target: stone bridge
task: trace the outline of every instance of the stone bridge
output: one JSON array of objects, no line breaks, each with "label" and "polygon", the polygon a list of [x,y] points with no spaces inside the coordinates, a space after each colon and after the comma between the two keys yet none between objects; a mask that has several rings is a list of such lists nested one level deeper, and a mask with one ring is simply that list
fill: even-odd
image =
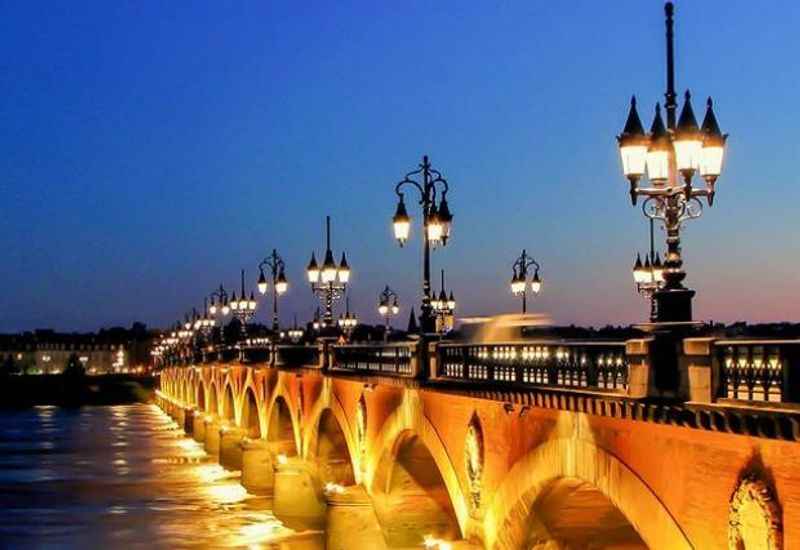
[{"label": "stone bridge", "polygon": [[[265,350],[242,349],[163,369],[157,403],[227,468],[242,471],[242,483],[250,493],[272,495],[275,514],[284,519],[300,518],[325,525],[328,549],[424,547],[510,549],[548,548],[748,548],[800,548],[800,432],[796,405],[788,402],[791,383],[784,375],[776,389],[764,383],[741,400],[731,369],[744,367],[742,351],[716,341],[684,342],[682,377],[693,399],[655,399],[649,386],[647,342],[629,342],[620,348],[557,343],[478,346],[431,344],[425,361],[418,344],[378,346],[272,346]],[[747,342],[750,363],[762,352],[761,364],[769,364],[771,349]],[[782,343],[779,368],[788,370],[789,355]],[[536,370],[556,359],[569,368]],[[637,376],[646,389],[635,389]]]}]

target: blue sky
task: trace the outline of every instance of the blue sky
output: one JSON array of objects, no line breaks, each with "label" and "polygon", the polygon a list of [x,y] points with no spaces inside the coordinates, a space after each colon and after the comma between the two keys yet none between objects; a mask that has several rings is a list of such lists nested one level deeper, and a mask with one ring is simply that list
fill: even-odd
[{"label": "blue sky", "polygon": [[[0,2],[0,47],[5,54],[0,73],[0,251],[0,332],[44,327],[84,330],[139,320],[158,326],[171,322],[221,282],[232,288],[244,266],[254,282],[257,262],[275,246],[285,256],[292,288],[281,306],[284,321],[309,318],[315,302],[303,278],[310,251],[323,249],[324,215],[333,216],[334,251],[346,250],[353,270],[352,305],[364,320],[375,320],[377,295],[387,282],[398,291],[405,321],[409,304],[419,301],[419,231],[403,250],[392,241],[389,221],[396,203],[392,185],[427,153],[452,184],[449,200],[455,218],[452,243],[433,254],[434,270],[445,267],[462,314],[497,313],[519,307],[508,291],[511,264],[524,246],[541,262],[546,286],[533,305],[563,323],[629,323],[645,319],[648,307],[633,289],[630,268],[635,251],[647,246],[646,224],[640,211],[630,206],[613,139],[623,125],[630,94],[636,93],[647,126],[652,106],[664,96],[664,51],[662,2],[621,0],[612,2],[368,2],[88,2],[78,3]],[[698,113],[706,96],[713,95],[720,124],[732,136],[715,206],[686,228],[684,246],[688,285],[698,290],[696,318],[722,320],[797,320],[799,234],[797,222],[800,76],[797,2],[677,2],[677,87],[692,89]]]}]

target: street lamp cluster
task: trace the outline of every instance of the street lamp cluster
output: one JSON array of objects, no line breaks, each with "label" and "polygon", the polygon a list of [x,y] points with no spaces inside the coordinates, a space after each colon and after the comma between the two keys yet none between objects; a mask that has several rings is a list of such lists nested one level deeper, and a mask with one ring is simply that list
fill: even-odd
[{"label": "street lamp cluster", "polygon": [[323,327],[333,327],[333,304],[342,297],[347,288],[350,276],[350,269],[343,251],[340,263],[336,264],[331,247],[330,224],[329,215],[326,219],[326,249],[322,266],[318,265],[314,251],[307,267],[307,275],[312,291],[320,300],[324,308],[324,314],[322,321]]},{"label": "street lamp cluster", "polygon": [[271,272],[273,295],[273,310],[272,327],[273,331],[279,330],[278,305],[278,297],[284,295],[288,290],[288,282],[285,273],[285,263],[275,249],[273,249],[271,255],[261,261],[259,266],[260,273],[257,285],[260,294],[265,295],[269,287],[264,271],[265,267]]},{"label": "street lamp cluster", "polygon": [[[630,197],[634,206],[643,197],[642,210],[650,222],[650,252],[645,255],[638,254],[632,271],[637,291],[651,301],[651,318],[652,323],[687,324],[692,320],[691,301],[695,291],[685,288],[680,242],[680,230],[684,222],[702,216],[704,198],[709,208],[714,202],[717,181],[722,172],[727,136],[721,132],[710,97],[707,101],[702,123],[698,125],[688,89],[679,113],[675,89],[673,4],[665,3],[666,26],[666,67],[665,122],[660,103],[656,103],[650,131],[645,131],[633,96],[624,128],[617,139],[624,177],[628,180]],[[410,240],[412,223],[405,200],[407,192],[419,192],[413,196],[421,207],[422,275],[422,297],[420,327],[422,335],[442,334],[452,329],[456,303],[453,292],[445,290],[444,269],[441,270],[441,289],[437,296],[431,285],[431,250],[448,244],[451,237],[453,216],[447,200],[450,186],[443,174],[433,167],[427,155],[420,164],[394,185],[397,203],[392,222],[394,237],[402,248]],[[337,327],[349,336],[359,323],[347,299],[345,313],[334,319],[334,303],[347,296],[351,273],[344,251],[337,265],[331,245],[331,218],[326,216],[326,246],[321,266],[314,251],[305,271],[312,293],[319,299],[323,312],[318,308],[312,324],[315,331],[326,333]],[[247,295],[242,269],[240,294],[229,295],[222,285],[208,296],[202,317],[196,313],[161,339],[154,352],[160,355],[200,334],[206,340],[219,319],[231,314],[239,320],[244,334],[246,325],[254,317],[258,305],[252,291]],[[272,288],[272,329],[279,332],[278,299],[289,290],[285,262],[274,248],[259,264],[258,291],[263,296]],[[542,288],[541,265],[524,249],[512,266],[511,293],[520,297],[523,314],[527,312],[527,294],[538,295]],[[387,285],[378,298],[378,312],[384,319],[387,338],[390,328],[390,317],[399,314],[398,295]],[[655,250],[653,233],[656,220],[666,231],[666,249],[663,255]],[[296,342],[304,336],[295,319],[294,328],[280,334]],[[700,186],[695,186],[695,179],[703,180]]]},{"label": "street lamp cluster", "polygon": [[659,253],[655,251],[654,240],[654,220],[650,218],[650,252],[646,254],[644,264],[641,259],[641,254],[637,254],[633,269],[633,276],[637,291],[641,295],[649,300],[651,308],[650,313],[650,322],[657,322],[657,311],[655,299],[655,293],[664,286],[664,267]]},{"label": "street lamp cluster", "polygon": [[[623,172],[629,182],[631,201],[635,206],[639,197],[645,197],[642,207],[646,217],[662,222],[667,234],[665,260],[662,267],[663,285],[654,290],[652,321],[672,323],[687,323],[692,321],[691,301],[695,292],[684,287],[682,283],[686,275],[682,268],[680,241],[680,230],[683,222],[701,216],[703,208],[700,198],[705,198],[708,205],[713,206],[716,181],[721,174],[727,136],[721,133],[710,97],[707,101],[706,110],[702,125],[698,125],[692,106],[690,92],[686,91],[680,116],[676,119],[677,107],[675,87],[673,19],[674,7],[671,1],[665,5],[667,58],[666,126],[662,117],[660,104],[656,104],[654,117],[649,133],[645,133],[636,106],[636,99],[632,98],[627,120],[618,140]],[[693,181],[697,173],[705,181],[705,187],[695,187]],[[650,258],[651,268],[655,258]]]},{"label": "street lamp cluster", "polygon": [[384,339],[388,341],[390,329],[390,317],[398,315],[400,310],[397,293],[391,289],[387,284],[384,290],[379,294],[378,303],[378,313],[384,318],[385,322]]},{"label": "street lamp cluster", "polygon": [[453,329],[454,323],[454,317],[456,303],[452,289],[448,295],[445,288],[445,272],[443,268],[441,271],[441,288],[438,297],[432,300],[431,304],[435,318],[435,330],[439,333],[445,333]]},{"label": "street lamp cluster", "polygon": [[194,330],[206,335],[212,330],[216,323],[215,319],[209,316],[207,297],[204,301],[204,310],[202,316],[195,316],[194,325]]},{"label": "street lamp cluster", "polygon": [[234,290],[231,300],[229,304],[232,314],[240,321],[242,333],[246,333],[246,325],[255,315],[257,307],[257,302],[255,301],[253,292],[251,291],[249,299],[246,297],[245,282],[245,272],[243,268],[241,271],[241,297],[238,301]]},{"label": "street lamp cluster", "polygon": [[346,309],[345,313],[340,315],[339,319],[337,321],[339,327],[347,334],[351,334],[358,324],[358,320],[355,314],[350,312],[349,307],[349,298],[345,301],[347,302]]},{"label": "street lamp cluster", "polygon": [[533,258],[528,255],[524,248],[522,253],[515,261],[512,267],[513,273],[510,285],[512,294],[521,297],[522,309],[524,315],[527,311],[528,270],[532,267],[534,268],[534,273],[530,283],[530,290],[534,295],[538,295],[541,290],[542,284],[542,280],[540,276],[540,264]]},{"label": "street lamp cluster", "polygon": [[[411,220],[406,208],[403,189],[408,188],[416,189],[419,193],[419,203],[422,209],[423,261],[423,296],[421,308],[421,333],[431,333],[435,331],[436,316],[432,303],[430,273],[430,249],[440,244],[445,247],[450,237],[453,218],[447,201],[448,183],[439,171],[435,170],[430,163],[428,156],[424,156],[418,169],[408,173],[395,186],[398,202],[395,214],[392,219],[395,237],[402,248],[410,237]],[[437,197],[440,201],[437,207]]]}]

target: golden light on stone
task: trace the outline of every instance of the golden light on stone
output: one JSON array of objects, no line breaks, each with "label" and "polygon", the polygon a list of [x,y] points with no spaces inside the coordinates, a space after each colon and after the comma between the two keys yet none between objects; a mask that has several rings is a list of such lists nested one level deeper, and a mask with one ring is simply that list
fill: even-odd
[{"label": "golden light on stone", "polygon": [[367,413],[367,407],[365,397],[362,393],[356,409],[356,436],[361,457],[364,456],[366,449]]},{"label": "golden light on stone", "polygon": [[324,491],[326,495],[343,494],[345,491],[345,487],[340,484],[332,482],[327,482],[324,487]]},{"label": "golden light on stone", "polygon": [[452,550],[452,544],[448,541],[434,537],[433,535],[425,535],[423,543],[423,547],[428,550]]},{"label": "golden light on stone", "polygon": [[731,498],[729,516],[729,550],[783,550],[781,511],[772,489],[766,482],[754,475],[743,477]]},{"label": "golden light on stone", "polygon": [[465,464],[468,477],[470,493],[470,499],[473,509],[476,510],[480,508],[481,498],[482,478],[484,463],[484,449],[482,429],[477,414],[474,414],[468,426],[465,442]]}]

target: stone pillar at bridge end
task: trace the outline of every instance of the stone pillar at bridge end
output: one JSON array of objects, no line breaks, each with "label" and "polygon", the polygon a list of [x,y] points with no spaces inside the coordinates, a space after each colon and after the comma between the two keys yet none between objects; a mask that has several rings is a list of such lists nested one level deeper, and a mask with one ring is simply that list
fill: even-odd
[{"label": "stone pillar at bridge end", "polygon": [[629,367],[628,397],[642,399],[650,398],[707,403],[714,401],[713,343],[715,339],[704,337],[671,337],[660,335],[653,337],[627,340],[626,351]]},{"label": "stone pillar at bridge end", "polygon": [[702,337],[683,339],[683,355],[681,359],[681,370],[685,370],[687,374],[690,401],[700,403],[711,403],[714,399],[714,383],[713,360],[714,338]]}]

